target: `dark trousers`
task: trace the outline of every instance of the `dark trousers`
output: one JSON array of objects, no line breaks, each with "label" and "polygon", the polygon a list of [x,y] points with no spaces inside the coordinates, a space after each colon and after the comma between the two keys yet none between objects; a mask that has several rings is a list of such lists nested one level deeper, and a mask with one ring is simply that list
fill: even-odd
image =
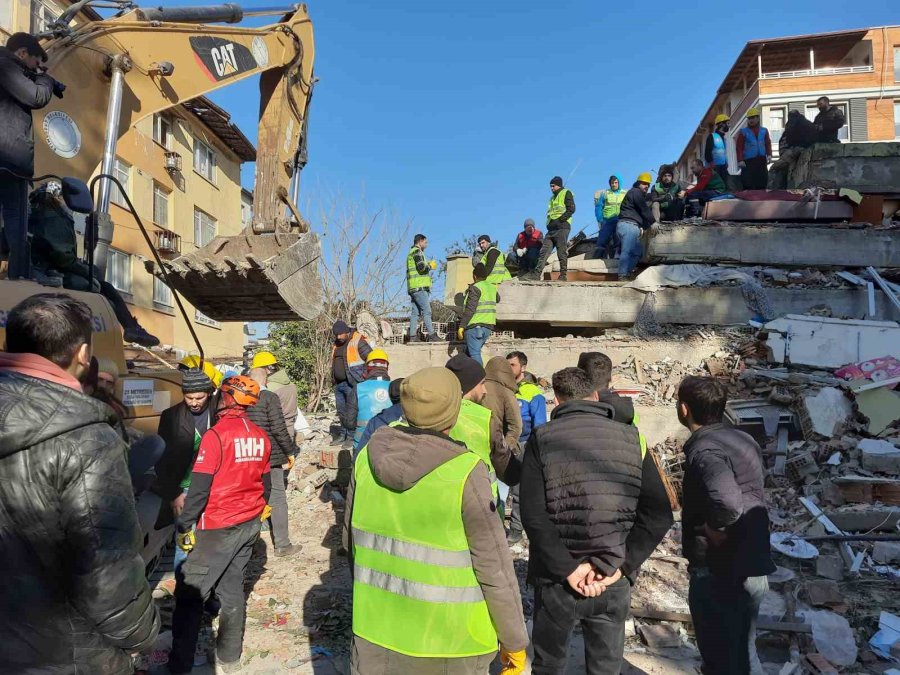
[{"label": "dark trousers", "polygon": [[609,259],[614,258],[616,245],[615,241],[617,224],[619,219],[617,215],[600,221],[597,241],[594,256],[596,258],[604,258]]},{"label": "dark trousers", "polygon": [[550,255],[555,247],[558,255],[561,275],[567,274],[567,266],[568,252],[567,248],[568,238],[571,228],[565,227],[563,228],[549,228],[544,239],[540,254],[535,270],[538,275],[542,274],[543,270]]},{"label": "dark trousers", "polygon": [[541,248],[533,247],[529,247],[523,256],[518,257],[518,274],[520,275],[528,273],[534,270],[540,255]]},{"label": "dark trousers", "polygon": [[523,526],[521,518],[519,494],[520,487],[517,483],[517,485],[510,487],[510,496],[511,500],[510,515],[510,523],[509,527],[511,531],[517,531],[521,533],[523,530]]},{"label": "dark trousers", "polygon": [[714,168],[725,184],[727,189],[729,183],[730,175],[728,171],[728,165],[716,165]]},{"label": "dark trousers", "polygon": [[169,660],[169,668],[172,673],[187,673],[191,671],[202,619],[204,604],[211,596],[214,590],[221,604],[216,651],[216,660],[226,663],[240,661],[246,613],[246,601],[244,591],[244,573],[260,530],[259,518],[254,519],[235,526],[212,530],[197,530],[195,546],[176,575],[176,603],[173,619],[173,644]]},{"label": "dark trousers", "polygon": [[689,606],[703,663],[703,674],[708,675],[748,675],[751,671],[751,652],[755,655],[756,620],[761,602],[768,589],[767,576],[753,577],[743,580],[733,580],[710,574],[706,568],[691,571],[689,591]]},{"label": "dark trousers", "polygon": [[[337,412],[339,420],[343,420],[345,416],[345,412],[349,396],[352,391],[353,387],[348,381],[338,383],[335,387],[335,399]],[[349,428],[344,426],[342,421],[342,426],[343,434],[346,439],[352,438],[356,428]]]},{"label": "dark trousers", "polygon": [[766,157],[755,157],[750,159],[745,160],[745,166],[741,171],[741,178],[744,190],[766,190],[768,182],[768,171]]},{"label": "dark trousers", "polygon": [[28,238],[28,196],[29,182],[13,178],[4,172],[0,172],[0,217],[3,223],[3,250],[8,252],[8,279],[23,278],[27,279],[31,278],[30,244]]},{"label": "dark trousers", "polygon": [[625,623],[630,607],[631,586],[629,581],[623,577],[596,598],[581,597],[566,585],[558,584],[541,586],[536,589],[532,642],[534,647],[533,675],[566,675],[570,639],[575,625],[580,623],[584,638],[587,675],[619,675],[623,660],[625,633]]}]

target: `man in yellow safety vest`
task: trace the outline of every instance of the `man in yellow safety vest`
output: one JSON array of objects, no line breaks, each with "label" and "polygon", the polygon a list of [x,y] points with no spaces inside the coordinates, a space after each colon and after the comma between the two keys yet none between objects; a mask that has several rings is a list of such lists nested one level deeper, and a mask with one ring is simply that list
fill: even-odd
[{"label": "man in yellow safety vest", "polygon": [[473,273],[474,282],[468,287],[465,296],[463,313],[460,317],[457,335],[458,339],[465,340],[466,354],[483,366],[481,351],[484,345],[488,340],[496,324],[496,307],[500,300],[497,287],[487,280],[487,274],[484,264],[480,263],[475,266]]},{"label": "man in yellow safety vest", "polygon": [[428,243],[427,237],[422,234],[415,234],[413,244],[408,253],[406,261],[407,273],[406,271],[408,293],[410,297],[411,307],[409,334],[409,342],[421,342],[418,332],[419,317],[421,316],[424,330],[427,335],[426,341],[440,341],[433,328],[430,295],[432,282],[431,273],[438,267],[435,260],[427,260],[424,253]]},{"label": "man in yellow safety vest", "polygon": [[571,230],[571,220],[575,210],[574,196],[571,191],[563,187],[562,177],[556,176],[550,180],[550,188],[552,195],[549,201],[546,221],[547,231],[536,268],[533,272],[520,278],[528,280],[539,280],[549,257],[555,246],[558,255],[560,268],[559,275],[559,281],[567,280],[568,237]]},{"label": "man in yellow safety vest", "polygon": [[503,282],[512,278],[510,273],[505,264],[505,256],[491,240],[490,235],[484,234],[478,238],[478,248],[483,254],[480,261],[485,267],[488,282],[498,286]]},{"label": "man in yellow safety vest", "polygon": [[519,675],[525,671],[527,638],[519,589],[503,528],[494,509],[487,467],[476,454],[447,436],[458,420],[462,400],[459,382],[447,368],[426,368],[403,380],[399,390],[404,420],[376,430],[357,458],[348,491],[344,524],[344,545],[351,555],[353,575],[353,641],[350,672],[354,675],[387,675],[396,673],[480,675],[486,673],[499,648],[503,675]]}]

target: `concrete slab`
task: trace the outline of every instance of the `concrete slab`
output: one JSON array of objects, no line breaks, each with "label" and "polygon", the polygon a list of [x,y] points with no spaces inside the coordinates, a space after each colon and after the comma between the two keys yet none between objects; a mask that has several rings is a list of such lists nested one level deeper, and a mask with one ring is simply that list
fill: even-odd
[{"label": "concrete slab", "polygon": [[[633,325],[648,294],[612,283],[562,282],[527,282],[513,281],[501,285],[497,314],[500,327],[505,323],[541,323],[557,326],[608,327]],[[664,288],[655,294],[655,316],[658,323],[728,325],[745,323],[754,316],[746,306],[740,287],[701,287]],[[828,306],[834,316],[862,318],[868,313],[868,299],[865,289],[799,289],[769,288],[767,293],[776,316],[804,313],[817,306]],[[892,307],[882,292],[876,292],[876,307],[887,316]]]},{"label": "concrete slab", "polygon": [[793,188],[819,187],[834,188],[849,188],[865,193],[897,194],[900,189],[900,142],[878,143],[845,143],[817,144],[803,151],[791,168],[788,177],[788,187]]},{"label": "concrete slab", "polygon": [[[853,214],[851,202],[836,200],[822,201],[818,204],[811,202],[776,200],[755,201],[743,199],[723,199],[709,202],[704,210],[704,217],[711,220],[745,221],[771,221],[786,222],[809,221],[835,221],[850,220]],[[880,224],[880,220],[875,223]]]},{"label": "concrete slab", "polygon": [[[772,360],[779,363],[788,360],[792,363],[823,368],[839,368],[846,365],[888,356],[900,356],[900,324],[890,321],[846,320],[789,313],[776,312],[781,317],[765,324],[766,330],[770,331],[767,343],[772,351]],[[862,300],[866,291],[859,290],[859,304],[855,312],[843,312],[830,305],[835,316],[855,317],[861,319],[867,312],[863,306],[868,302]],[[882,294],[880,299],[882,305],[887,304],[887,298]]]}]

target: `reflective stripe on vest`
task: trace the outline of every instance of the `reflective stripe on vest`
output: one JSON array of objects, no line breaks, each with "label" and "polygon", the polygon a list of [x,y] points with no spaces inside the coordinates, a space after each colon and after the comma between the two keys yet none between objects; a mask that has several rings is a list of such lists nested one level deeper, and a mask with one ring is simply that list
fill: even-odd
[{"label": "reflective stripe on vest", "polygon": [[468,400],[464,399],[461,404],[460,412],[456,424],[450,431],[450,438],[464,443],[468,449],[477,455],[485,464],[489,472],[494,498],[498,498],[498,487],[497,478],[491,462],[490,437],[490,427],[491,411],[483,406]]},{"label": "reflective stripe on vest", "polygon": [[607,219],[618,216],[620,212],[621,205],[627,193],[625,190],[619,190],[615,192],[607,190],[604,195],[604,205],[602,211],[602,218]]},{"label": "reflective stripe on vest", "polygon": [[[547,213],[547,223],[549,224],[551,221],[556,220],[565,212],[565,197],[571,192],[567,189],[563,188],[550,198]],[[571,215],[565,222],[571,224]]]},{"label": "reflective stripe on vest", "polygon": [[431,278],[430,273],[420,274],[415,263],[414,254],[420,251],[419,247],[413,246],[410,250],[407,257],[407,285],[409,291],[413,291],[431,287]]},{"label": "reflective stripe on vest", "polygon": [[[642,462],[645,457],[647,450],[647,444],[646,439],[638,428],[641,451],[641,456]],[[639,417],[637,412],[635,412],[633,417],[632,424],[633,426],[637,427]]]},{"label": "reflective stripe on vest", "polygon": [[487,277],[486,281],[492,284],[497,285],[512,278],[510,273],[505,264],[505,255],[493,246],[484,253],[480,262],[486,266],[488,253],[492,250],[498,250],[498,256],[492,271]]},{"label": "reflective stripe on vest", "polygon": [[366,380],[356,385],[357,401],[357,415],[354,442],[358,443],[369,421],[376,415],[391,405],[389,394],[389,388],[390,382],[385,380]]},{"label": "reflective stripe on vest", "polygon": [[766,142],[767,130],[763,127],[758,127],[759,131],[759,136],[754,135],[749,127],[741,128],[744,139],[744,153],[743,155],[745,160],[760,157],[766,157]]},{"label": "reflective stripe on vest", "polygon": [[488,325],[492,326],[496,324],[497,287],[493,284],[487,281],[480,281],[472,285],[479,289],[480,295],[475,312],[469,321],[469,326],[476,325]]},{"label": "reflective stripe on vest", "polygon": [[712,134],[713,141],[712,158],[712,164],[716,166],[722,166],[727,165],[728,161],[727,156],[726,145],[724,137],[718,133],[714,132]]},{"label": "reflective stripe on vest", "polygon": [[433,469],[409,489],[400,491],[385,487],[376,480],[369,460],[368,449],[364,447],[355,464],[355,487],[351,524],[354,565],[353,592],[353,634],[395,652],[417,657],[458,658],[493,653],[497,648],[497,635],[473,568],[462,516],[462,495],[467,479],[480,460],[474,453],[466,452]]}]

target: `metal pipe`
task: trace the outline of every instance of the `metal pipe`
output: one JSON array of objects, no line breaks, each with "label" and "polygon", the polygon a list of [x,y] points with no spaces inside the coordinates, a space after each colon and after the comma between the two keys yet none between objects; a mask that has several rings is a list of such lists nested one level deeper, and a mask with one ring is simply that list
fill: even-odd
[{"label": "metal pipe", "polygon": [[227,3],[220,5],[193,7],[171,7],[143,8],[139,10],[144,19],[149,21],[185,23],[237,23],[248,17],[253,17],[273,15],[281,15],[295,12],[297,8],[296,4],[245,9],[235,3]]},{"label": "metal pipe", "polygon": [[[117,56],[112,58],[111,67],[111,79],[106,121],[104,147],[100,170],[101,174],[113,175],[119,126],[125,72],[131,66],[124,56]],[[112,227],[107,228],[100,228],[94,250],[94,264],[99,270],[101,277],[105,275],[108,251],[112,238]],[[103,178],[100,182],[96,212],[108,215],[110,203],[112,184],[108,178]]]},{"label": "metal pipe", "polygon": [[288,5],[244,9],[243,12],[244,17],[266,16],[291,13],[296,11],[300,5],[297,4],[292,4]]}]

